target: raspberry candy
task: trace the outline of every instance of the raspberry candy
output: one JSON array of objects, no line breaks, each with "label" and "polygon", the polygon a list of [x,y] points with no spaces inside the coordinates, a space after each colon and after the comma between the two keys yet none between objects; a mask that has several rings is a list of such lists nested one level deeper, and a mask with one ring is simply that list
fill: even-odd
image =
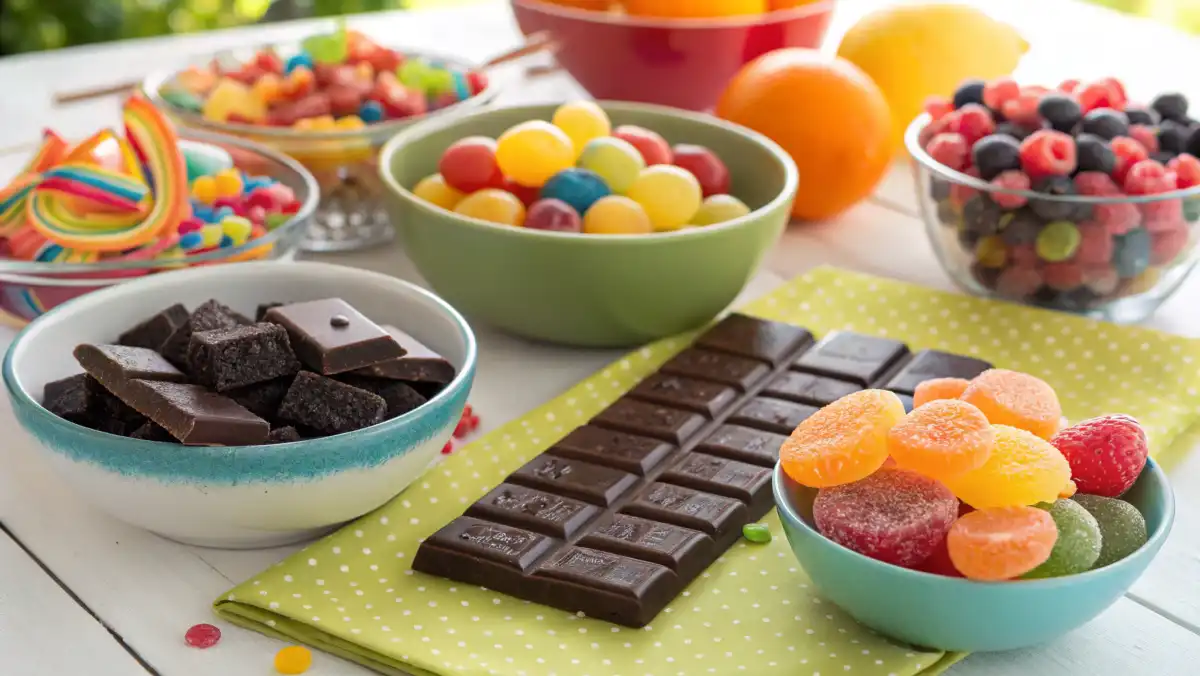
[{"label": "raspberry candy", "polygon": [[1004,102],[1001,110],[1006,120],[1020,124],[1035,127],[1041,122],[1037,110],[1042,94],[1024,88],[1018,95]]},{"label": "raspberry candy", "polygon": [[1055,434],[1050,441],[1067,460],[1071,467],[1071,475],[1080,492],[1116,498],[1129,489],[1137,479],[1145,465],[1148,453],[1147,436],[1137,420],[1125,415],[1109,415],[1084,421]]},{"label": "raspberry candy", "polygon": [[1182,154],[1168,161],[1167,167],[1176,174],[1176,187],[1179,189],[1185,189],[1196,185],[1200,185],[1200,160],[1193,156],[1188,154]]},{"label": "raspberry candy", "polygon": [[952,101],[945,97],[932,96],[927,98],[924,104],[924,111],[930,115],[932,121],[938,121],[954,110],[954,105]]},{"label": "raspberry candy", "polygon": [[969,145],[965,137],[959,133],[945,132],[934,136],[925,147],[926,152],[937,162],[957,171],[961,171],[967,167],[970,153]]},{"label": "raspberry candy", "polygon": [[1167,180],[1168,173],[1166,167],[1154,160],[1146,159],[1133,164],[1127,171],[1123,181],[1124,188],[1127,193],[1133,195],[1144,195],[1164,192],[1175,189],[1175,177],[1171,175],[1171,180]]},{"label": "raspberry candy", "polygon": [[1118,136],[1111,141],[1110,146],[1116,156],[1116,166],[1112,175],[1119,183],[1123,183],[1126,175],[1135,164],[1149,157],[1145,147],[1133,138]]},{"label": "raspberry candy", "polygon": [[1106,174],[1095,171],[1082,171],[1075,175],[1074,180],[1078,193],[1082,195],[1095,196],[1113,196],[1120,193],[1120,188],[1112,178]]},{"label": "raspberry candy", "polygon": [[[1029,176],[1019,170],[1008,170],[1001,173],[991,180],[992,185],[1002,189],[1028,191],[1032,185]],[[1025,205],[1028,201],[1025,196],[998,192],[993,192],[989,195],[995,203],[1005,209],[1016,209]]]},{"label": "raspberry candy", "polygon": [[925,561],[943,540],[958,514],[958,501],[945,486],[930,478],[903,469],[881,469],[868,477],[849,484],[821,490],[813,503],[813,518],[818,531],[827,538],[863,555],[895,565],[910,567]]},{"label": "raspberry candy", "polygon": [[995,123],[989,110],[983,106],[975,103],[970,103],[947,115],[949,131],[962,134],[970,146],[995,131]]},{"label": "raspberry candy", "polygon": [[1049,558],[1058,536],[1054,520],[1048,512],[1034,507],[1021,506],[984,509],[964,515],[953,524],[947,536],[947,549],[954,565],[968,580],[997,581],[1016,578],[1036,568]]},{"label": "raspberry candy", "polygon": [[1033,133],[1021,143],[1021,156],[1022,166],[1026,174],[1035,179],[1047,176],[1058,175],[1066,176],[1071,174],[1077,166],[1076,144],[1073,138],[1065,133],[1043,129]]},{"label": "raspberry candy", "polygon": [[1005,103],[1019,96],[1021,90],[1016,81],[1009,77],[1003,77],[986,83],[983,92],[983,102],[989,108],[996,111],[1001,111]]},{"label": "raspberry candy", "polygon": [[1150,153],[1154,153],[1158,152],[1159,148],[1158,138],[1156,129],[1148,125],[1134,124],[1130,126],[1130,137],[1137,141]]}]

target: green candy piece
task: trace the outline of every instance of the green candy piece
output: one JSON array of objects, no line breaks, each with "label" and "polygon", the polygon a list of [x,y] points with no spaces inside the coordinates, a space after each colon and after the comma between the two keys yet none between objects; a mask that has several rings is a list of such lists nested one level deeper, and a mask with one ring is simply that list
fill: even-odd
[{"label": "green candy piece", "polygon": [[437,68],[433,68],[426,72],[425,83],[428,93],[435,95],[454,91],[455,87],[454,74],[447,70]]},{"label": "green candy piece", "polygon": [[187,176],[189,183],[202,176],[212,176],[224,170],[232,168],[234,164],[233,158],[227,151],[215,145],[187,140],[180,140],[178,144],[185,161]]},{"label": "green candy piece", "polygon": [[432,70],[427,64],[418,59],[407,59],[397,70],[397,77],[399,81],[407,87],[424,91],[428,89],[428,83]]},{"label": "green candy piece", "polygon": [[201,112],[203,105],[201,99],[194,94],[184,89],[177,87],[165,86],[160,89],[160,95],[165,101],[178,108],[192,112]]},{"label": "green candy piece", "polygon": [[743,526],[743,536],[748,540],[755,543],[769,543],[772,539],[772,533],[767,525],[758,523],[751,523]]},{"label": "green candy piece", "polygon": [[1050,505],[1039,504],[1038,507],[1048,510],[1057,527],[1058,537],[1048,559],[1036,568],[1021,577],[1027,579],[1058,577],[1077,574],[1090,570],[1100,556],[1102,549],[1102,533],[1096,519],[1083,506],[1068,499],[1061,499]]},{"label": "green candy piece", "polygon": [[329,34],[310,36],[302,41],[302,48],[312,59],[316,63],[330,64],[335,65],[343,63],[348,55],[348,39],[345,21],[341,19],[338,24],[338,29]]},{"label": "green candy piece", "polygon": [[1191,197],[1183,200],[1183,210],[1186,221],[1190,223],[1194,223],[1200,220],[1200,197]]},{"label": "green candy piece", "polygon": [[1125,558],[1145,544],[1149,538],[1145,519],[1135,506],[1122,500],[1095,495],[1077,494],[1072,499],[1079,504],[1095,518],[1102,536],[1102,546],[1100,555],[1092,568],[1101,568]]},{"label": "green candy piece", "polygon": [[1074,223],[1067,221],[1055,221],[1046,225],[1038,235],[1035,244],[1037,254],[1044,260],[1050,262],[1059,262],[1067,260],[1074,255],[1081,242],[1081,234],[1078,228]]},{"label": "green candy piece", "polygon": [[264,223],[268,231],[272,231],[277,228],[286,223],[292,218],[292,214],[277,213],[267,214],[264,220]]}]

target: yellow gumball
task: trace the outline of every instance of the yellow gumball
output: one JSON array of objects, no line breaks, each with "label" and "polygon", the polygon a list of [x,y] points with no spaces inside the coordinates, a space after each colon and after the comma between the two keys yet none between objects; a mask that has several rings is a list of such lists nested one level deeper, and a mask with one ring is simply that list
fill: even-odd
[{"label": "yellow gumball", "polygon": [[700,208],[689,223],[695,226],[704,226],[727,222],[742,217],[751,213],[750,208],[738,199],[730,195],[712,195],[704,200]]},{"label": "yellow gumball", "polygon": [[414,195],[425,201],[447,210],[454,210],[466,195],[447,184],[441,174],[435,174],[422,179],[413,189]]},{"label": "yellow gumball", "polygon": [[653,232],[651,221],[642,206],[628,197],[613,195],[601,198],[590,207],[583,218],[583,232],[587,234],[648,234]]},{"label": "yellow gumball", "polygon": [[625,194],[643,207],[656,231],[669,231],[678,229],[689,223],[699,210],[702,199],[702,190],[698,181],[690,172],[672,165],[653,165],[642,171]]},{"label": "yellow gumball", "polygon": [[497,139],[496,160],[503,174],[521,186],[535,188],[541,187],[549,178],[561,171],[574,166],[576,156],[572,142],[566,133],[553,124],[540,120],[532,120],[512,127]]},{"label": "yellow gumball", "polygon": [[612,128],[610,120],[604,110],[598,105],[591,101],[580,101],[564,104],[557,109],[552,118],[552,124],[563,130],[572,141],[576,157],[583,153],[585,146],[594,139],[610,135]]},{"label": "yellow gumball", "polygon": [[498,189],[484,189],[471,194],[461,200],[454,209],[456,213],[469,217],[504,225],[521,226],[525,220],[526,211],[523,203],[514,195],[506,191]]}]

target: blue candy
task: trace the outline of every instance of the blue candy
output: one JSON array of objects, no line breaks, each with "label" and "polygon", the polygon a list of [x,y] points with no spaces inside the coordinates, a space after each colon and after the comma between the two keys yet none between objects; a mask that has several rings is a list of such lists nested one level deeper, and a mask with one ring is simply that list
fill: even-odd
[{"label": "blue candy", "polygon": [[214,216],[213,209],[209,206],[196,200],[192,200],[192,210],[195,217],[205,222],[213,222]]},{"label": "blue candy", "polygon": [[561,171],[550,178],[540,191],[540,198],[545,199],[558,199],[572,206],[582,216],[598,200],[612,194],[611,189],[599,175],[589,170],[573,168]]},{"label": "blue candy", "polygon": [[368,124],[378,122],[382,120],[384,116],[383,108],[379,102],[372,100],[367,100],[362,103],[359,112],[359,117],[363,122]]},{"label": "blue candy", "polygon": [[453,76],[454,88],[456,95],[460,101],[470,98],[470,88],[465,74],[461,71],[454,71]]},{"label": "blue candy", "polygon": [[1152,245],[1150,234],[1146,229],[1139,227],[1125,234],[1114,237],[1115,250],[1113,258],[1113,265],[1119,277],[1124,278],[1132,278],[1142,273],[1150,264]]},{"label": "blue candy", "polygon": [[228,248],[234,246],[234,240],[228,235],[223,235],[220,241],[219,246],[222,248]]},{"label": "blue candy", "polygon": [[182,236],[179,240],[179,247],[184,250],[190,251],[201,247],[203,242],[203,238],[199,231],[193,231]]},{"label": "blue candy", "polygon": [[228,206],[222,206],[213,213],[213,219],[207,222],[216,223],[221,221],[226,217],[235,215],[233,208]]},{"label": "blue candy", "polygon": [[313,68],[313,62],[311,57],[305,53],[300,53],[289,58],[285,65],[285,72],[290,74],[295,69],[302,66],[310,70]]}]

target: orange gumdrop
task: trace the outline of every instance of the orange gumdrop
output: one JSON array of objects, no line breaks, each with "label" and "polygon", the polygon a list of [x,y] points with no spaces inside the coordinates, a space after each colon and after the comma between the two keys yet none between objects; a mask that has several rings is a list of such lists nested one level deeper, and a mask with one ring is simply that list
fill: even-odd
[{"label": "orange gumdrop", "polygon": [[947,548],[954,567],[968,579],[986,581],[997,581],[1013,579],[1037,567],[1049,558],[1058,536],[1056,524],[1048,511],[1028,506],[980,509],[960,517],[951,527],[947,536]]},{"label": "orange gumdrop", "polygon": [[872,389],[852,393],[822,408],[799,425],[781,447],[780,458],[783,469],[795,481],[808,487],[821,488],[850,483],[865,478],[880,468],[888,458],[887,432],[906,416],[903,404],[895,394],[888,391]]},{"label": "orange gumdrop", "polygon": [[959,399],[971,381],[960,378],[937,378],[920,382],[915,389],[913,396],[913,407],[919,407],[934,400]]},{"label": "orange gumdrop", "polygon": [[995,433],[987,419],[975,406],[957,399],[940,399],[916,408],[888,432],[888,450],[899,466],[938,480],[961,475],[980,467],[986,462],[995,444]]},{"label": "orange gumdrop", "polygon": [[1000,369],[991,369],[974,378],[963,393],[961,399],[978,407],[992,423],[1006,425],[1026,430],[1044,439],[1049,439],[1057,430],[1063,413],[1056,394],[1052,387],[1040,379],[1025,373]]}]

